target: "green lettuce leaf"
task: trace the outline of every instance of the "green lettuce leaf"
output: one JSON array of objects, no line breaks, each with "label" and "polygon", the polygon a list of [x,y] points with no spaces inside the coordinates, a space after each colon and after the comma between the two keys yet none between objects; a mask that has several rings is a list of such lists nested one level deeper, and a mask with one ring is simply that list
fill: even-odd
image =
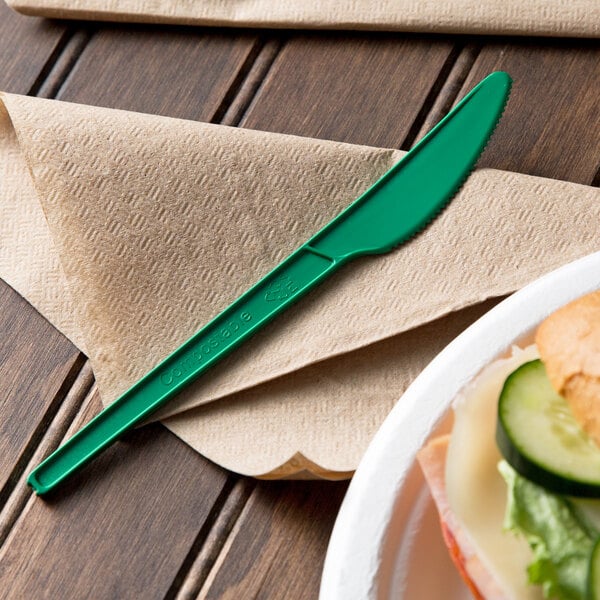
[{"label": "green lettuce leaf", "polygon": [[505,529],[524,536],[533,551],[534,560],[528,567],[528,574],[530,583],[542,586],[545,598],[555,598],[561,600],[584,600],[586,596],[587,577],[593,545],[599,534],[581,515],[572,503],[565,497],[553,494],[521,476],[505,461],[501,461],[497,467],[508,485],[508,499],[504,525]]}]

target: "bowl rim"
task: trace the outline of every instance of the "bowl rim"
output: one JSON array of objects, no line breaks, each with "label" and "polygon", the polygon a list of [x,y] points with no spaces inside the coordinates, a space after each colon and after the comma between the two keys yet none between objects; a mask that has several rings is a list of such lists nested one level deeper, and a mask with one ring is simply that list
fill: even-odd
[{"label": "bowl rim", "polygon": [[[397,499],[402,492],[406,479],[418,451],[443,417],[454,397],[485,366],[504,353],[552,312],[577,297],[600,288],[600,252],[596,252],[561,267],[541,277],[498,304],[459,335],[435,357],[407,389],[391,411],[374,437],[360,462],[343,501],[330,538],[321,580],[320,600],[364,600],[379,597],[379,578],[387,531]],[[397,433],[405,423],[412,423],[399,438]]]}]

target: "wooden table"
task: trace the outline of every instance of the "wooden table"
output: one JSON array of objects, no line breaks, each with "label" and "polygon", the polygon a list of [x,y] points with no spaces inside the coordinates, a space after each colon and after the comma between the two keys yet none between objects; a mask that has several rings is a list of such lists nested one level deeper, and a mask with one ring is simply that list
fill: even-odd
[{"label": "wooden table", "polygon": [[[594,41],[332,32],[229,30],[56,22],[18,16],[0,2],[0,89],[17,93],[362,144],[407,149],[471,85],[493,69],[506,69],[517,82],[508,110],[482,161],[483,165],[593,185],[600,183],[600,45]],[[316,598],[327,541],[347,484],[308,482],[258,482],[228,473],[202,458],[158,424],[129,434],[123,446],[112,448],[84,472],[68,484],[65,493],[45,502],[31,495],[23,474],[101,408],[87,359],[6,284],[0,282],[0,594],[1,598],[179,598]]]}]

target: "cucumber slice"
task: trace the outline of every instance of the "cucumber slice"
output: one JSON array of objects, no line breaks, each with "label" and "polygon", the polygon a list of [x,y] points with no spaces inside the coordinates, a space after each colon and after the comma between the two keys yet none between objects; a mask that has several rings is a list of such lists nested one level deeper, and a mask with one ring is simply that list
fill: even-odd
[{"label": "cucumber slice", "polygon": [[578,425],[567,402],[552,387],[547,377],[545,367],[539,359],[524,364],[512,373],[505,382],[499,399],[496,440],[501,453],[519,474],[553,492],[565,495],[589,497],[600,497],[600,449]]},{"label": "cucumber slice", "polygon": [[587,596],[588,600],[600,600],[600,537],[596,542],[592,551],[588,575],[588,594]]}]

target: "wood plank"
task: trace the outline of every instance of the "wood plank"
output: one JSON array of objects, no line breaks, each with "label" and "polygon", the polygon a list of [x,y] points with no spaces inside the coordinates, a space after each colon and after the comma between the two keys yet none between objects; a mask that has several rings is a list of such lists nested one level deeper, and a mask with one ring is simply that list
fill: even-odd
[{"label": "wood plank", "polygon": [[[155,424],[135,431],[113,446],[49,498],[45,500],[32,496],[0,553],[0,587],[7,598],[32,598],[41,595],[48,598],[81,598],[92,597],[96,600],[122,598],[163,598],[207,517],[226,479],[225,473],[205,460],[161,426]],[[102,407],[96,393],[76,420],[71,431],[89,420]]]},{"label": "wood plank", "polygon": [[235,556],[235,568],[217,563],[216,568],[198,597],[209,600],[236,600],[240,598],[271,599],[313,599],[317,597],[322,565],[333,522],[347,487],[347,482],[265,482],[260,484],[253,494],[233,532],[229,551],[222,560],[228,562]]},{"label": "wood plank", "polygon": [[66,26],[57,22],[23,16],[18,14],[9,8],[4,2],[0,2],[0,90],[8,92],[27,94],[38,79],[46,64],[60,47],[61,40],[66,31]]},{"label": "wood plank", "polygon": [[466,90],[491,71],[501,69],[507,71],[514,79],[513,91],[504,116],[482,159],[480,165],[587,184],[591,184],[600,164],[600,48],[597,43],[571,40],[489,43],[483,48],[465,85]]},{"label": "wood plank", "polygon": [[196,120],[211,120],[224,109],[252,60],[258,50],[258,37],[250,33],[226,35],[200,29],[147,27],[128,28],[117,26],[108,26],[97,32],[86,47],[58,98],[62,100]]},{"label": "wood plank", "polygon": [[22,471],[21,475],[8,499],[0,511],[0,546],[4,543],[14,524],[23,510],[32,493],[32,489],[27,484],[26,480],[29,473],[47,456],[58,447],[59,443],[63,440],[66,432],[80,410],[94,383],[93,375],[89,361],[86,361],[69,390],[54,417],[45,430],[42,438],[26,467]]},{"label": "wood plank", "polygon": [[400,147],[411,129],[414,121],[451,54],[454,43],[440,38],[414,38],[405,36],[380,34],[361,35],[331,34],[326,35],[308,35],[291,38],[277,58],[262,88],[241,124],[245,127],[375,146]]},{"label": "wood plank", "polygon": [[2,340],[0,347],[0,506],[3,504],[34,450],[47,422],[58,409],[83,362],[83,356],[66,338],[55,329],[9,286],[0,280],[0,336]]},{"label": "wood plank", "polygon": [[[457,100],[462,97],[461,90],[463,90],[466,79],[471,71],[476,60],[480,52],[481,48],[478,44],[471,42],[461,48],[455,63],[453,64],[445,81],[439,93],[432,103],[429,111],[424,117],[419,130],[416,134],[413,143],[421,139],[436,124],[447,114]],[[409,149],[405,144],[404,148]]]},{"label": "wood plank", "polygon": [[[14,524],[1,553],[0,587],[9,597],[27,597],[41,593],[48,597],[85,597],[92,593],[94,598],[139,597],[160,598],[175,592],[174,584],[192,548],[199,548],[222,501],[228,474],[208,462],[157,424],[133,432],[126,441],[112,448],[47,501],[32,496],[19,520]],[[142,27],[130,30],[108,25],[93,35],[75,64],[75,71],[65,79],[61,73],[56,82],[59,98],[191,118],[213,119],[228,105],[228,98],[242,82],[248,63],[257,51],[255,35],[226,36],[195,30]],[[101,408],[96,396],[75,421],[75,428],[87,421]],[[23,365],[16,373],[23,377]]]},{"label": "wood plank", "polygon": [[268,39],[261,47],[254,61],[237,93],[220,121],[223,125],[234,126],[239,125],[253,99],[284,45],[284,41],[278,37]]},{"label": "wood plank", "polygon": [[173,587],[176,591],[175,600],[189,600],[196,597],[214,566],[226,543],[234,526],[238,522],[239,517],[256,485],[256,481],[248,477],[238,477],[233,486],[226,500],[220,508],[218,515],[201,547],[194,553],[190,554],[190,563],[178,585]]},{"label": "wood plank", "polygon": [[52,99],[56,98],[70,73],[92,37],[94,32],[92,28],[82,28],[70,32],[64,45],[43,79],[35,89],[35,96],[45,98]]},{"label": "wood plank", "polygon": [[[279,54],[262,87],[241,122],[242,126],[398,148],[412,130],[431,89],[452,70],[448,60],[452,50],[452,43],[396,36],[376,36],[310,35],[291,39]],[[190,591],[200,589],[199,598],[316,598],[327,544],[347,483],[315,482],[258,482],[250,501],[241,515],[204,585],[188,581],[183,589]]]}]

